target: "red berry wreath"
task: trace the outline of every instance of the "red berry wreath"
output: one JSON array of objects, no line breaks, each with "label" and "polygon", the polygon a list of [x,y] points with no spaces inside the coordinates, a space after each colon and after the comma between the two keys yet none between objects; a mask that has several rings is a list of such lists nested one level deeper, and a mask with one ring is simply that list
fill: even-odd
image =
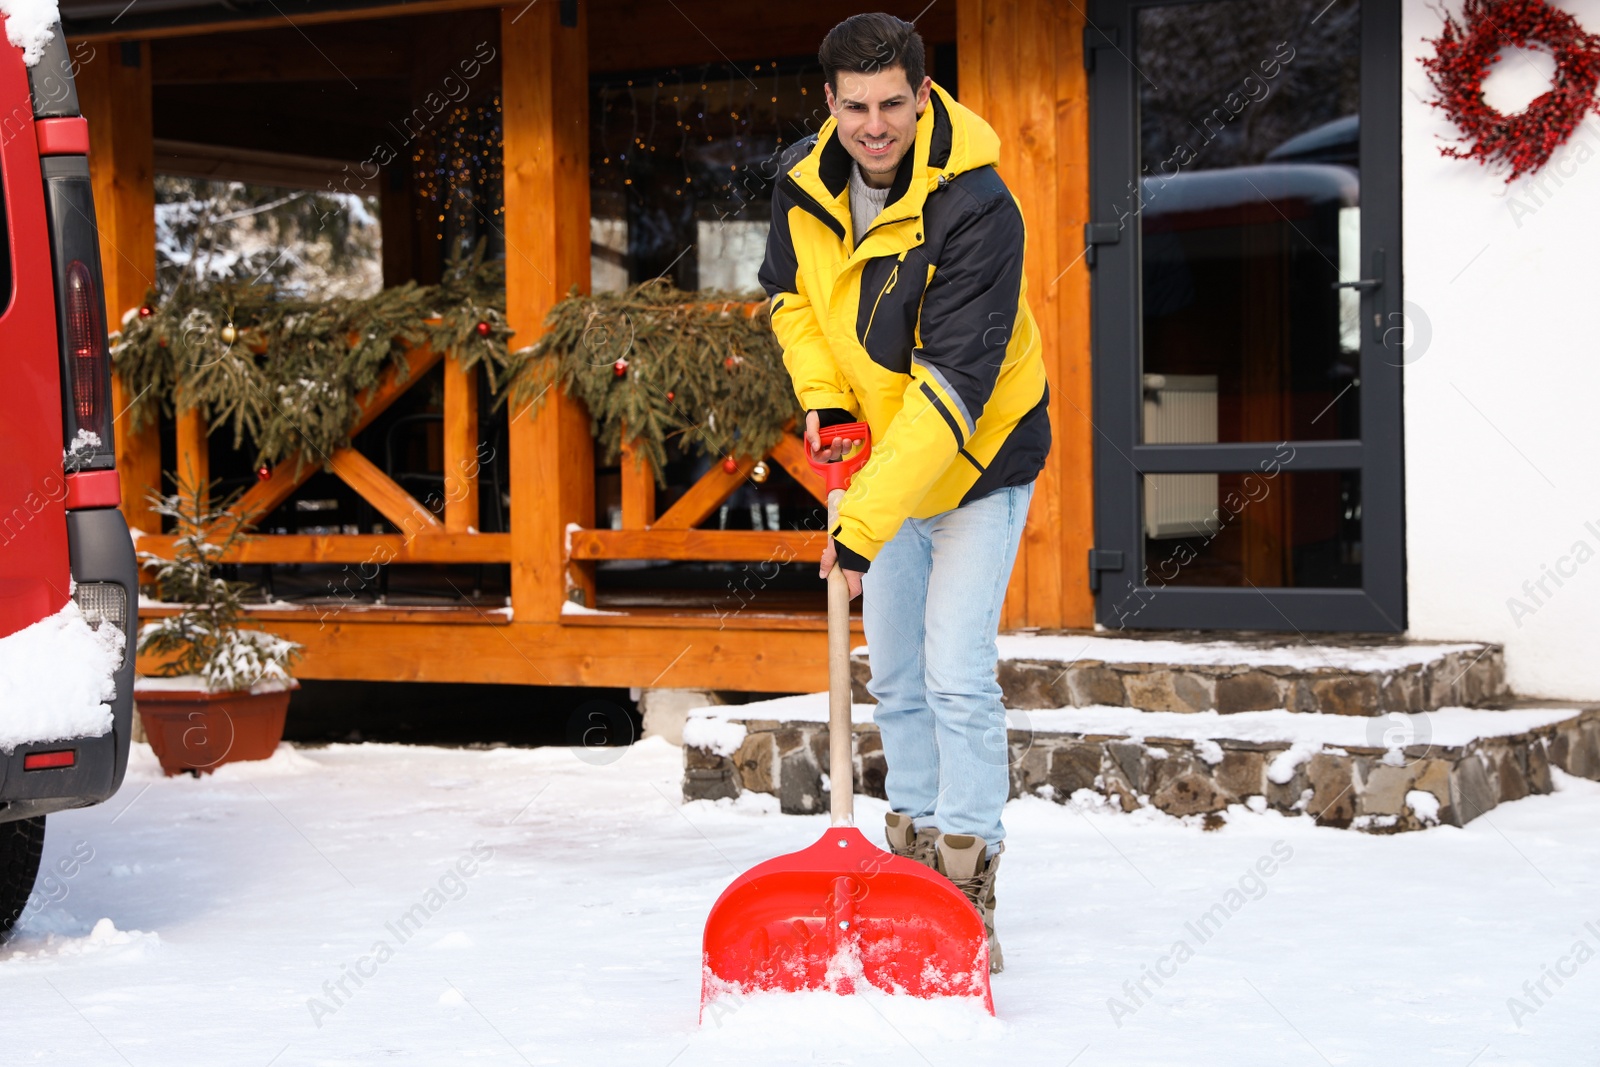
[{"label": "red berry wreath", "polygon": [[[1594,102],[1600,82],[1600,38],[1587,33],[1571,15],[1553,8],[1543,0],[1463,0],[1463,23],[1446,14],[1442,36],[1431,41],[1437,53],[1421,60],[1440,98],[1430,102],[1443,110],[1461,131],[1467,147],[1443,146],[1445,156],[1510,165],[1507,182],[1545,166],[1555,149],[1567,141]],[[1519,113],[1507,116],[1489,107],[1483,99],[1482,81],[1506,47],[1536,48],[1551,53],[1557,65],[1552,87]]]}]

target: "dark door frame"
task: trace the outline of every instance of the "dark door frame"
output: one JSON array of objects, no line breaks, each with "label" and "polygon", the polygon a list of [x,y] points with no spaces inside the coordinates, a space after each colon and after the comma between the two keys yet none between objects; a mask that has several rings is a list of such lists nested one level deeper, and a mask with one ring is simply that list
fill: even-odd
[{"label": "dark door frame", "polygon": [[[1142,382],[1140,225],[1130,211],[1130,183],[1138,172],[1138,86],[1130,58],[1135,52],[1133,12],[1149,0],[1094,0],[1084,47],[1089,66],[1091,223],[1086,234],[1092,266],[1091,304],[1094,414],[1095,548],[1089,562],[1097,621],[1108,627],[1400,632],[1406,628],[1402,390],[1405,330],[1401,284],[1401,21],[1399,0],[1362,0],[1360,171],[1362,275],[1381,282],[1361,295],[1360,439],[1292,442],[1293,457],[1283,462],[1280,443],[1140,444]],[[1362,586],[1358,588],[1152,587],[1146,583],[1141,488],[1144,473],[1263,471],[1276,457],[1283,471],[1354,469],[1361,471],[1362,529]]]}]

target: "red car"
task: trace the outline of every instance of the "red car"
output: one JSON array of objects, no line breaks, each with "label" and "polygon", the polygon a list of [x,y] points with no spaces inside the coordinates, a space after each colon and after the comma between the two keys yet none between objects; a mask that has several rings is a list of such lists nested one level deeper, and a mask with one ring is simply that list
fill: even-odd
[{"label": "red car", "polygon": [[[88,130],[79,110],[66,43],[58,23],[42,57],[30,66],[0,32],[0,354],[6,373],[0,393],[0,940],[10,931],[30,896],[39,865],[47,813],[103,802],[118,789],[126,768],[132,722],[133,638],[137,620],[137,569],[129,531],[121,513],[112,432],[114,418],[99,247],[88,165]],[[122,631],[121,651],[113,648],[104,627]],[[80,657],[85,646],[103,653]]]}]

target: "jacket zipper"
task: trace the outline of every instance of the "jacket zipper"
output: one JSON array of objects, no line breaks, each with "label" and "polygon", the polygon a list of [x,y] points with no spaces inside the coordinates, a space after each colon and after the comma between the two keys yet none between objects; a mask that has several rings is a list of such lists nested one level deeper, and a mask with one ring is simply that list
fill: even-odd
[{"label": "jacket zipper", "polygon": [[905,253],[902,253],[892,270],[886,285],[876,299],[865,331],[862,336],[862,342],[863,348],[874,324],[876,312],[883,298],[891,292],[895,285],[898,277],[899,263],[905,258]]},{"label": "jacket zipper", "polygon": [[787,188],[802,207],[825,223],[842,241],[845,237],[843,226],[821,203],[801,186],[792,176],[786,175],[784,181]]}]

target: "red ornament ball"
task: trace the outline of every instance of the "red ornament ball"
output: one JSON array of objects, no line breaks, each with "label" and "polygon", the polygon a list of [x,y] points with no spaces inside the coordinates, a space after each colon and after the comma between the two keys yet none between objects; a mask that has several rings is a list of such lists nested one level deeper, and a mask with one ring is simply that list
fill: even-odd
[{"label": "red ornament ball", "polygon": [[143,305],[138,309],[138,313],[141,318],[150,318],[153,314],[153,308],[148,305]]},{"label": "red ornament ball", "polygon": [[725,368],[732,369],[736,364],[736,360],[734,356],[725,357]]},{"label": "red ornament ball", "polygon": [[256,474],[259,482],[265,482],[271,477],[271,469],[267,465],[263,465],[257,469]]},{"label": "red ornament ball", "polygon": [[738,465],[734,458],[728,456],[722,462],[722,468],[724,472],[731,475],[737,472]]},{"label": "red ornament ball", "polygon": [[628,362],[624,359],[618,359],[613,365],[614,374],[617,378],[621,378],[626,374],[628,367]]},{"label": "red ornament ball", "polygon": [[484,321],[480,321],[475,328],[480,337],[488,337],[491,332],[491,327],[489,323]]},{"label": "red ornament ball", "polygon": [[666,394],[666,399],[670,402],[675,401],[675,392],[670,390]]}]

